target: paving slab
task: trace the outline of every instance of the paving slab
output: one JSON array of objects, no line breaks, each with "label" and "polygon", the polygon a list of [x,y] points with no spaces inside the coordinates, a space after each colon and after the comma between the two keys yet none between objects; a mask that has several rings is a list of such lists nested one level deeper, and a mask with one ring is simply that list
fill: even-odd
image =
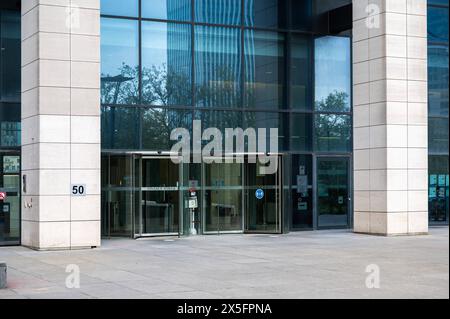
[{"label": "paving slab", "polygon": [[[43,299],[54,298],[75,299],[82,298],[179,298],[183,299],[238,298],[286,298],[290,299],[317,298],[449,298],[449,227],[430,228],[430,235],[405,237],[383,237],[355,234],[349,231],[324,231],[292,233],[278,236],[232,234],[189,237],[178,239],[156,238],[139,240],[125,239],[103,240],[100,248],[88,250],[60,251],[35,251],[22,247],[0,247],[0,259],[8,264],[8,288],[0,291],[0,299],[23,298]],[[379,270],[379,288],[368,288],[366,283],[374,267]],[[66,281],[76,275],[73,271],[74,265],[79,271],[79,287],[66,287]]]}]

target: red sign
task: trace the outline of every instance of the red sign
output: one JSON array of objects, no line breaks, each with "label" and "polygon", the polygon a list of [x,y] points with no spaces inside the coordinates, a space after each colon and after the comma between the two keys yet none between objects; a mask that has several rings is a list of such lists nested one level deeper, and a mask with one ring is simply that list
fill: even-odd
[{"label": "red sign", "polygon": [[6,192],[0,192],[0,200],[5,200],[7,196]]}]

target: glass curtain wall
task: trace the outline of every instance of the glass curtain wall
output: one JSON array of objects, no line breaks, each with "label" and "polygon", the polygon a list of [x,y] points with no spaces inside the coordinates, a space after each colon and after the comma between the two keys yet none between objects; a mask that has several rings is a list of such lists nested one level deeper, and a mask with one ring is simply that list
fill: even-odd
[{"label": "glass curtain wall", "polygon": [[20,178],[20,167],[21,159],[20,155],[21,137],[21,86],[20,81],[21,74],[20,70],[21,64],[21,21],[20,8],[14,9],[15,3],[11,1],[3,1],[0,5],[0,126],[0,192],[3,196],[0,200],[0,245],[20,245],[20,223],[21,219],[20,190],[21,185]]},{"label": "glass curtain wall", "polygon": [[[315,34],[310,22],[317,6],[313,0],[132,0],[126,2],[117,0],[101,0],[102,84],[102,148],[104,153],[132,151],[169,151],[174,142],[169,139],[170,130],[178,126],[192,131],[192,120],[201,120],[203,128],[279,128],[279,151],[284,153],[283,163],[287,172],[294,171],[286,175],[283,181],[289,191],[285,192],[283,210],[288,229],[308,229],[317,226],[314,217],[315,162],[318,155],[334,155],[351,157],[352,144],[351,117],[350,38],[348,32],[331,36]],[[302,182],[306,178],[306,192],[297,193],[299,177]],[[198,170],[200,173],[217,170],[212,167]],[[201,185],[202,175],[194,179]],[[199,203],[211,206],[208,200]],[[231,198],[227,205],[233,205]]]},{"label": "glass curtain wall", "polygon": [[428,90],[429,94],[428,99],[429,110],[428,114],[429,140],[429,218],[430,224],[448,224],[449,220],[449,123],[449,33],[448,25],[449,21],[449,0],[428,0]]}]

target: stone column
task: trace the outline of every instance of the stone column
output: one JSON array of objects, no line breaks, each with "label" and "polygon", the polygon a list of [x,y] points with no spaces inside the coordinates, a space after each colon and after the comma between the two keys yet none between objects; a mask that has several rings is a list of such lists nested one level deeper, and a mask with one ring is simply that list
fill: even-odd
[{"label": "stone column", "polygon": [[427,11],[426,0],[353,0],[353,72],[354,138],[354,231],[360,233],[387,235],[421,234],[428,233],[428,190],[427,85]]},{"label": "stone column", "polygon": [[[60,249],[87,248],[100,245],[100,28],[99,0],[22,0],[22,201],[22,245],[38,249]],[[85,196],[72,196],[72,185],[85,185]]]}]

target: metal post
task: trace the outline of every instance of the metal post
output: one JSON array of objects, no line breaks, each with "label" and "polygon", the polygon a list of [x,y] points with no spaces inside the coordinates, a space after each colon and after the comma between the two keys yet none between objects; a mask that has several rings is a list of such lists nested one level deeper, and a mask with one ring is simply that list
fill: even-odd
[{"label": "metal post", "polygon": [[0,261],[0,289],[3,289],[7,287],[7,267],[6,263],[1,263]]}]

